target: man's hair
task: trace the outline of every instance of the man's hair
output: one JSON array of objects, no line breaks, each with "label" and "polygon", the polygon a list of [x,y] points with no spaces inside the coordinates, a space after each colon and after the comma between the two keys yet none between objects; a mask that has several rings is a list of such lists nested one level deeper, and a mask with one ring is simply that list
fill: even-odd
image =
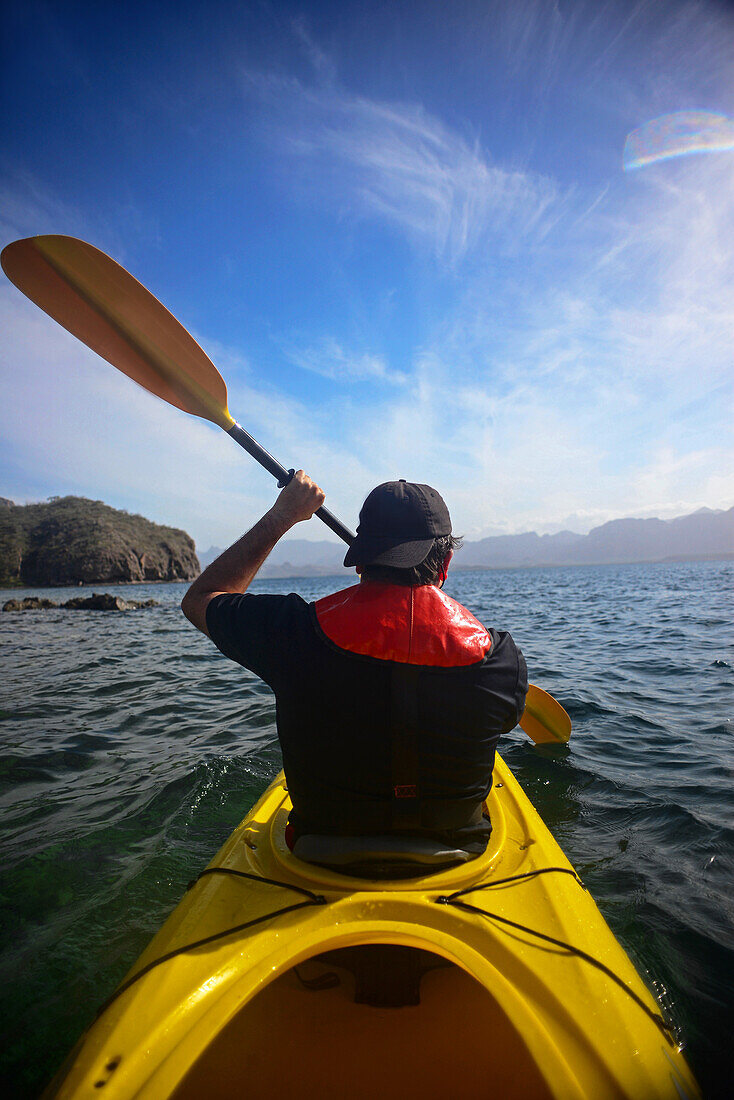
[{"label": "man's hair", "polygon": [[447,535],[435,539],[432,547],[424,559],[416,566],[404,568],[376,565],[366,565],[361,568],[361,575],[363,579],[408,586],[419,586],[433,584],[441,579],[443,564],[448,554],[460,548],[464,538]]}]

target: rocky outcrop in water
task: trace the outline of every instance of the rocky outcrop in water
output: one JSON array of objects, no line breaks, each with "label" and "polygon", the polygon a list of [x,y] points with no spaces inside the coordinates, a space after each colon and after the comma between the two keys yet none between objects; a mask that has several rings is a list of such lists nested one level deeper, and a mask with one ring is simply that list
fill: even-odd
[{"label": "rocky outcrop in water", "polygon": [[94,593],[91,597],[76,597],[69,600],[60,605],[63,609],[84,610],[108,610],[121,611],[159,606],[158,601],[151,599],[144,601],[127,600],[107,593],[102,594]]},{"label": "rocky outcrop in water", "polygon": [[124,582],[152,582],[192,580],[201,572],[194,542],[185,531],[156,524],[140,516],[114,509],[102,502],[76,497],[61,497],[40,504],[18,505],[0,499],[0,586],[24,586],[31,587]]},{"label": "rocky outcrop in water", "polygon": [[105,593],[93,593],[92,597],[76,597],[59,604],[47,598],[35,597],[27,597],[20,599],[9,599],[3,606],[3,611],[10,612],[14,611],[60,609],[104,611],[123,611],[161,606],[158,601],[151,599],[145,601],[125,600],[120,597]]},{"label": "rocky outcrop in water", "polygon": [[22,599],[9,599],[3,606],[3,611],[43,610],[57,608],[59,605],[54,601],[46,598],[32,597],[26,597]]}]

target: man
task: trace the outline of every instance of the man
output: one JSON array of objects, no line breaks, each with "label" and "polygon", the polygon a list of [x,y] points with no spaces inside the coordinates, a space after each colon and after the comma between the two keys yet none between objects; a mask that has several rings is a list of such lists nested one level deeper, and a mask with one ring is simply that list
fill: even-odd
[{"label": "man", "polygon": [[343,562],[361,574],[361,583],[308,605],[299,595],[244,595],[273,546],[295,523],[309,519],[324,501],[324,492],[299,470],[262,519],[195,580],[182,602],[183,613],[228,657],[259,675],[275,692],[278,731],[292,806],[287,838],[291,848],[302,836],[408,836],[431,840],[473,856],[484,850],[492,826],[481,810],[490,787],[497,740],[516,725],[524,708],[527,683],[525,660],[508,633],[485,629],[467,610],[441,592],[455,546],[448,509],[432,487],[399,481],[382,484],[368,495],[361,512],[357,535]]}]

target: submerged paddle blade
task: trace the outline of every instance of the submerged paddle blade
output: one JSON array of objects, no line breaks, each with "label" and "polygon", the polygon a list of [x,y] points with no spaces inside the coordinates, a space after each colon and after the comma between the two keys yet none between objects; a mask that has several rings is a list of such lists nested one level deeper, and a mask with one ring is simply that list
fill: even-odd
[{"label": "submerged paddle blade", "polygon": [[527,695],[525,709],[519,723],[521,727],[535,743],[568,743],[571,732],[571,720],[564,708],[551,695],[531,683]]},{"label": "submerged paddle blade", "polygon": [[179,408],[209,420],[228,431],[235,423],[228,410],[226,384],[207,355],[174,316],[138,281],[110,257],[85,241],[63,235],[46,235],[17,240],[4,249],[0,258],[7,277],[30,299],[77,338],[148,391]]}]

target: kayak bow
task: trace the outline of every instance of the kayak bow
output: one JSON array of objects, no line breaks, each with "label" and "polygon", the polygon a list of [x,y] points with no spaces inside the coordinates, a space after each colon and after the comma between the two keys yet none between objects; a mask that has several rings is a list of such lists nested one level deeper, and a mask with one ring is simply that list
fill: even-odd
[{"label": "kayak bow", "polygon": [[499,755],[488,807],[494,828],[484,855],[448,870],[385,882],[352,877],[298,860],[285,846],[284,831],[290,804],[282,772],[189,891],[83,1038],[45,1095],[60,1097],[216,1098],[301,1096],[342,1097],[509,1097],[593,1100],[699,1097],[700,1093],[666,1020],[571,866]]}]

